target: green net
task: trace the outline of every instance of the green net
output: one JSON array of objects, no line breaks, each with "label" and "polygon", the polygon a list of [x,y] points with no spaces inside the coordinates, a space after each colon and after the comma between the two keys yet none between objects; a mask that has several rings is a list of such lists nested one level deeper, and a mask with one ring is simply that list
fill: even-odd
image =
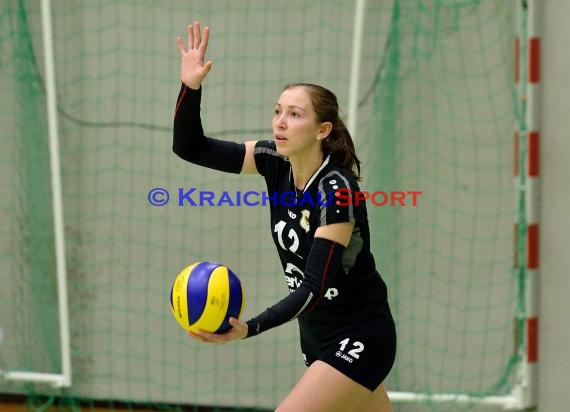
[{"label": "green net", "polygon": [[[271,137],[272,107],[284,84],[297,81],[320,83],[336,92],[345,115],[348,108],[354,4],[343,0],[237,1],[199,1],[103,0],[95,2],[53,2],[52,11],[68,279],[73,387],[61,390],[35,383],[0,382],[1,393],[28,395],[33,408],[41,411],[54,404],[88,410],[100,405],[114,409],[131,408],[196,410],[200,407],[273,409],[304,371],[294,322],[250,340],[220,347],[202,346],[190,340],[174,321],[169,308],[170,285],[182,267],[200,259],[227,263],[243,280],[247,300],[244,317],[252,316],[288,293],[269,232],[267,208],[177,205],[178,188],[232,193],[264,190],[262,178],[215,173],[183,162],[171,152],[171,126],[179,82],[179,54],[174,41],[196,17],[212,28],[208,56],[215,64],[205,84],[202,109],[205,128],[209,136],[241,141]],[[514,119],[513,72],[514,5],[510,2],[451,0],[366,2],[355,144],[363,162],[363,189],[373,192],[421,191],[415,207],[409,194],[403,206],[377,206],[369,202],[373,250],[388,287],[399,334],[398,359],[387,383],[390,392],[445,393],[485,396],[509,393],[517,359],[512,325],[521,297],[513,267],[513,224],[515,217],[512,141]],[[0,171],[0,220],[3,230],[0,238],[0,370],[61,373],[59,332],[40,1],[5,0],[0,10]],[[168,190],[172,198],[166,206],[154,207],[146,200],[150,190],[159,187]],[[434,410],[458,410],[458,405],[433,403],[427,399],[423,405]]]},{"label": "green net", "polygon": [[0,218],[3,230],[0,239],[0,271],[1,275],[0,302],[0,362],[2,370],[16,368],[49,372],[60,366],[56,304],[57,298],[52,212],[51,203],[49,154],[46,133],[47,124],[45,111],[46,103],[32,46],[26,13],[22,5],[14,2],[0,11],[0,23],[3,32],[0,37],[2,106],[0,140],[1,187],[0,192]]},{"label": "green net", "polygon": [[[380,14],[391,12],[391,22],[369,36],[386,38],[381,50],[369,61],[379,67],[369,98],[371,114],[366,123],[367,138],[361,138],[361,147],[369,158],[370,186],[387,191],[423,190],[416,207],[372,207],[371,216],[375,222],[380,265],[389,282],[393,305],[399,320],[399,346],[398,365],[390,379],[391,387],[423,393],[469,394],[476,397],[508,393],[517,356],[514,352],[513,321],[518,303],[516,276],[513,270],[513,224],[516,214],[514,203],[512,131],[514,122],[512,43],[515,28],[513,3],[507,2],[428,2],[396,2],[387,10],[381,7]],[[431,405],[438,410],[459,410],[457,406]]]}]

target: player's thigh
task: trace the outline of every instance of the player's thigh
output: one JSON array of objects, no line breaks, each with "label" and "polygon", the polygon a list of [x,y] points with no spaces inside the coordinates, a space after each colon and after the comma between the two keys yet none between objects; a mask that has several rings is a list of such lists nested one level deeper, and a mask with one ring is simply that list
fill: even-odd
[{"label": "player's thigh", "polygon": [[352,380],[331,366],[321,361],[315,361],[307,370],[296,385],[280,404],[276,410],[278,412],[327,412],[350,411],[355,410],[354,407],[362,402],[372,394],[370,390]]},{"label": "player's thigh", "polygon": [[389,400],[384,384],[382,384],[376,389],[367,397],[359,404],[352,410],[355,412],[393,412],[393,409]]}]

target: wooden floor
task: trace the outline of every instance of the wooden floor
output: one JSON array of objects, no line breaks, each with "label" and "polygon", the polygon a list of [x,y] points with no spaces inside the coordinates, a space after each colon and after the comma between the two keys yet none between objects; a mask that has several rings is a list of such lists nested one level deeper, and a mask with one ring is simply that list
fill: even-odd
[{"label": "wooden floor", "polygon": [[[0,412],[34,412],[25,403],[9,402],[0,402]],[[119,412],[123,410],[116,408],[112,409],[97,407],[87,407],[80,410],[87,412]],[[53,406],[45,410],[45,412],[73,412],[71,408],[65,408],[58,406]],[[143,409],[124,409],[125,411],[132,412],[154,412],[150,409],[145,408]],[[156,412],[164,412],[162,411],[156,410]]]},{"label": "wooden floor", "polygon": [[27,406],[10,403],[0,403],[0,411],[5,412],[28,412]]},{"label": "wooden floor", "polygon": [[[0,412],[33,412],[33,410],[29,409],[27,405],[21,405],[9,403],[0,403]],[[59,407],[53,407],[49,408],[44,412],[72,412],[72,409]],[[95,407],[91,408],[81,409],[90,412],[109,412],[112,410],[108,409]],[[140,410],[128,409],[129,412],[151,412],[153,411],[145,408],[144,410]],[[121,411],[117,409],[113,409],[114,412]]]},{"label": "wooden floor", "polygon": [[[78,408],[72,409],[71,407],[55,405],[41,411],[45,412],[130,412],[165,412],[165,409],[152,409],[149,407],[140,406],[134,407],[120,406],[116,405],[111,407],[87,405],[83,405]],[[30,408],[27,403],[25,397],[21,396],[9,396],[0,394],[0,412],[35,412],[39,409]],[[222,411],[233,412],[237,409],[231,408],[212,407],[202,406],[198,407],[194,406],[179,406],[180,410],[191,412],[220,412]],[[265,412],[261,410],[243,409],[238,409],[242,412]]]}]

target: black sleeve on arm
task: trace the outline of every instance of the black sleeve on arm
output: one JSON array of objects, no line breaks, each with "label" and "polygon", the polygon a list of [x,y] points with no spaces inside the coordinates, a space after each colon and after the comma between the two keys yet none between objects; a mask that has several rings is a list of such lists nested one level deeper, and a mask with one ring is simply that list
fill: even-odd
[{"label": "black sleeve on arm", "polygon": [[337,272],[340,266],[345,247],[338,243],[324,238],[315,238],[308,258],[303,281],[297,289],[286,297],[254,318],[247,321],[248,331],[246,338],[253,336],[294,319],[302,314],[308,313],[316,307],[326,292],[333,277]]},{"label": "black sleeve on arm", "polygon": [[197,91],[182,84],[177,101],[174,119],[173,136],[173,151],[181,158],[192,163],[220,171],[240,174],[245,156],[245,144],[214,139],[204,135],[200,116],[201,88]]}]

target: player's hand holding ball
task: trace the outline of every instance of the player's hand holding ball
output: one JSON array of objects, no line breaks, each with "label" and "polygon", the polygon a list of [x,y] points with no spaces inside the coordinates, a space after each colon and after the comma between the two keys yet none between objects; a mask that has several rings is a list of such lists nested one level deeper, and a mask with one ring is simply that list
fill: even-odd
[{"label": "player's hand holding ball", "polygon": [[205,343],[212,343],[223,344],[234,340],[238,340],[242,339],[246,337],[248,332],[248,327],[246,323],[237,319],[233,317],[229,319],[229,323],[233,326],[227,332],[219,334],[202,331],[194,332],[188,331],[188,335],[195,339]]}]

